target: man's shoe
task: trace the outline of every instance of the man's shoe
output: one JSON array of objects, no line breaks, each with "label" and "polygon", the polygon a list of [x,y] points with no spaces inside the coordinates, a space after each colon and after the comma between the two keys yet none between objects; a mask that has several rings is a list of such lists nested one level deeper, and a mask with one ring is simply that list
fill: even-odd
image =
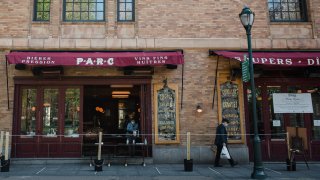
[{"label": "man's shoe", "polygon": [[239,164],[238,163],[236,160],[232,165],[231,163],[231,167],[233,167]]},{"label": "man's shoe", "polygon": [[216,167],[224,167],[220,164],[216,164],[218,165],[213,165]]}]

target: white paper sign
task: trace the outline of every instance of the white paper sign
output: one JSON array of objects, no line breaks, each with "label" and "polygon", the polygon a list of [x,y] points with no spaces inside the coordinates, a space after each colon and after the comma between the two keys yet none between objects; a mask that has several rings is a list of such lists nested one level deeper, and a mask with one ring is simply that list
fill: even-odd
[{"label": "white paper sign", "polygon": [[313,113],[313,108],[312,104],[311,95],[310,93],[273,93],[273,99],[274,113]]},{"label": "white paper sign", "polygon": [[281,124],[280,120],[273,120],[273,127],[280,127],[281,125]]},{"label": "white paper sign", "polygon": [[314,126],[320,126],[320,120],[314,120]]}]

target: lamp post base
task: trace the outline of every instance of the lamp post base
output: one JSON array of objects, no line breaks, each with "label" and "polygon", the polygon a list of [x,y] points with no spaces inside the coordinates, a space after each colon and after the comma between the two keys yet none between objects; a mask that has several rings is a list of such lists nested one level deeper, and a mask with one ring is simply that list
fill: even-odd
[{"label": "lamp post base", "polygon": [[267,176],[264,171],[263,168],[254,168],[254,170],[251,175],[251,178],[254,179],[263,179],[267,178]]}]

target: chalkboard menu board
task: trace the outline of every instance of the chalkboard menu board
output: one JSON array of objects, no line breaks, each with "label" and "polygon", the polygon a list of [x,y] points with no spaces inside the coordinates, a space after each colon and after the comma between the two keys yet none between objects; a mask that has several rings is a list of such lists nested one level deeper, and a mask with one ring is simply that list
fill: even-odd
[{"label": "chalkboard menu board", "polygon": [[228,138],[231,140],[240,140],[241,138],[241,125],[239,97],[239,91],[238,84],[228,81],[220,85],[220,89],[221,107],[221,113],[222,119],[226,119],[229,120],[229,125],[227,128],[228,134]]},{"label": "chalkboard menu board", "polygon": [[155,129],[155,138],[156,138],[155,142],[159,144],[164,143],[177,143],[179,142],[179,138],[178,134],[179,130],[178,113],[178,97],[177,95],[178,91],[176,86],[172,86],[172,88],[165,83],[165,85],[159,86],[155,86],[154,94],[155,98],[155,108],[156,115],[155,113],[156,118]]}]

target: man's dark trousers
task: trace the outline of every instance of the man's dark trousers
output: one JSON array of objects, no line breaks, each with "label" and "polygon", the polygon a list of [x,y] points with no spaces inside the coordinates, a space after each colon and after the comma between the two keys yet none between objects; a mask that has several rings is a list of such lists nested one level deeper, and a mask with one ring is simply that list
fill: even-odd
[{"label": "man's dark trousers", "polygon": [[[223,146],[224,145],[215,145],[217,146],[217,150],[215,160],[215,166],[216,166],[220,165],[219,161],[220,163],[220,156]],[[230,154],[230,159],[228,159],[229,162],[231,166],[235,166],[233,165],[235,164],[233,159]]]}]

